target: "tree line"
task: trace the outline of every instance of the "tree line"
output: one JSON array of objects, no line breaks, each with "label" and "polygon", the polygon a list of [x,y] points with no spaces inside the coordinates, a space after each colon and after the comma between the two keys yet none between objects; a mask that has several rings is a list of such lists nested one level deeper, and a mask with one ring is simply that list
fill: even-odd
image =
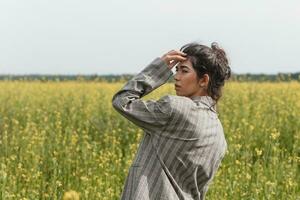
[{"label": "tree line", "polygon": [[[111,83],[116,82],[124,82],[129,80],[135,75],[131,74],[111,75],[48,75],[31,74],[27,75],[0,75],[0,81],[34,81],[47,82],[52,81],[56,82],[67,81],[84,81],[103,82],[107,82]],[[266,82],[295,81],[300,81],[300,72],[295,73],[289,73],[267,74],[253,74],[249,73],[245,74],[232,74],[230,80],[240,82],[249,81],[262,82]],[[171,77],[168,82],[175,82]]]}]

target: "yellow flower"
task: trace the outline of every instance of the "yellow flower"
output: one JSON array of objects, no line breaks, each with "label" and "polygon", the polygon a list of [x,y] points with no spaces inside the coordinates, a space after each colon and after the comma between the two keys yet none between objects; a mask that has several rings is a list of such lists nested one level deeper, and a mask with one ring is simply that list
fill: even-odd
[{"label": "yellow flower", "polygon": [[257,148],[255,148],[255,149],[257,156],[263,155],[262,154],[262,150],[261,150]]},{"label": "yellow flower", "polygon": [[240,165],[242,163],[238,160],[237,160],[234,162],[238,165]]},{"label": "yellow flower", "polygon": [[293,187],[294,183],[292,179],[290,178],[288,178],[287,183],[287,187]]},{"label": "yellow flower", "polygon": [[56,183],[56,184],[58,187],[62,186],[62,183],[61,182],[57,180]]},{"label": "yellow flower", "polygon": [[273,131],[271,133],[270,138],[274,140],[278,138],[280,136],[280,132],[275,128],[273,128]]},{"label": "yellow flower", "polygon": [[247,173],[246,175],[246,179],[250,180],[251,179],[251,175]]},{"label": "yellow flower", "polygon": [[71,190],[67,192],[65,192],[65,193],[62,200],[79,200],[79,194],[75,191]]}]

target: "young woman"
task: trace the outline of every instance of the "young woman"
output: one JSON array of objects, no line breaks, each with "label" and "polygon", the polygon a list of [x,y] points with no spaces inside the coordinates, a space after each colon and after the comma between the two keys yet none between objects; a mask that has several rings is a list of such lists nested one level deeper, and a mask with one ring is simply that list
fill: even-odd
[{"label": "young woman", "polygon": [[[209,47],[196,43],[191,43],[183,46],[179,51],[173,50],[154,60],[138,74],[126,83],[124,87],[113,96],[112,103],[114,108],[126,118],[144,130],[144,134],[133,162],[130,168],[121,197],[122,200],[204,200],[209,184],[212,180],[226,151],[227,147],[222,125],[218,118],[218,114],[216,110],[216,104],[221,96],[221,90],[225,82],[230,76],[231,72],[225,52],[215,42]],[[142,100],[140,99],[166,82],[173,74],[171,69],[176,66],[175,85],[176,95],[166,95],[157,100]]]}]

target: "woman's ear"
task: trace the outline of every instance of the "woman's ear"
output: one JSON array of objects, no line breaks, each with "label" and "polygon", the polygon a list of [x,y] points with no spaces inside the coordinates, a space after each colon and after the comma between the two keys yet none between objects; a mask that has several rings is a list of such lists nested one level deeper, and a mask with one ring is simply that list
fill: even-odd
[{"label": "woman's ear", "polygon": [[208,87],[209,79],[209,75],[208,74],[204,74],[200,80],[199,81],[199,86],[202,88],[207,88]]}]

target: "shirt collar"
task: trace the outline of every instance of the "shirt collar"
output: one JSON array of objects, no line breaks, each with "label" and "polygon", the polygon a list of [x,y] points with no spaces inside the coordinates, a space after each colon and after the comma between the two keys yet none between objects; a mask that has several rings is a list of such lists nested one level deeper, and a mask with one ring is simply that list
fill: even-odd
[{"label": "shirt collar", "polygon": [[209,96],[192,96],[194,97],[189,97],[195,102],[200,102],[202,103],[212,110],[212,111],[217,113],[216,108],[216,101]]}]

